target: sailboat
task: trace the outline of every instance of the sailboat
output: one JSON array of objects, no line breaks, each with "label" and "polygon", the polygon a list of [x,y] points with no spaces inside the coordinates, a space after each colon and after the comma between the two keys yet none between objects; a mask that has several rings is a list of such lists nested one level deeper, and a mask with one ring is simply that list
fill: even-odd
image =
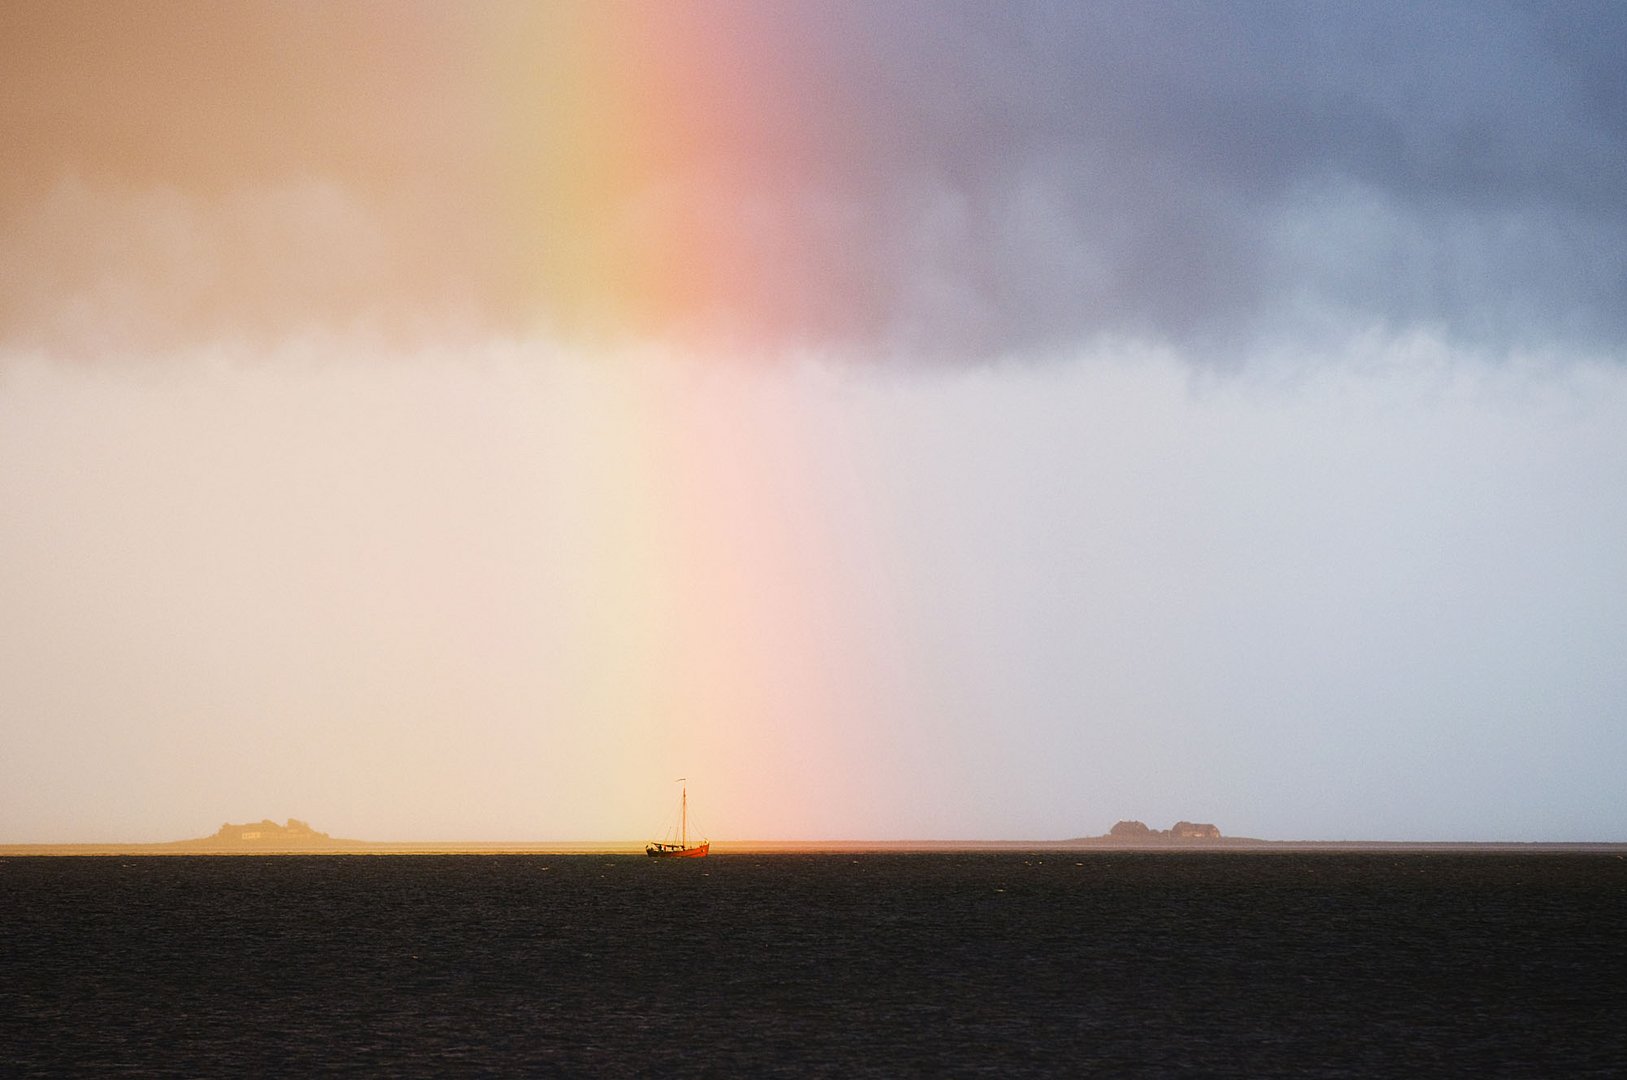
[{"label": "sailboat", "polygon": [[704,840],[693,846],[689,845],[687,837],[687,786],[684,786],[682,795],[680,835],[679,843],[652,841],[646,845],[646,855],[652,857],[706,857],[709,852],[709,840]]}]

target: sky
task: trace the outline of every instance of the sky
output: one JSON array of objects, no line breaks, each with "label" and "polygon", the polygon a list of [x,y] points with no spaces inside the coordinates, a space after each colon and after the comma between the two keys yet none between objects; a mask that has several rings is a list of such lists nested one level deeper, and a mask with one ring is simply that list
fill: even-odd
[{"label": "sky", "polygon": [[1282,839],[1627,840],[1627,119],[1627,9],[1611,4],[375,4],[21,3],[0,6],[0,843],[149,840],[212,834],[221,822],[298,817],[333,835],[376,840],[638,840],[664,833],[686,776],[695,826],[715,839],[1058,839],[1104,833],[1117,819],[1213,821],[1226,834]]}]

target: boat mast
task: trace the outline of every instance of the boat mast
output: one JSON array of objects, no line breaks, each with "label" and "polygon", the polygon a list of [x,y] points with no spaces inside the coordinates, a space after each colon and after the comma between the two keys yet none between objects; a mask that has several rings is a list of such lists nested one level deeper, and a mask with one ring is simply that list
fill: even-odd
[{"label": "boat mast", "polygon": [[687,785],[682,790],[681,813],[681,846],[687,849]]}]

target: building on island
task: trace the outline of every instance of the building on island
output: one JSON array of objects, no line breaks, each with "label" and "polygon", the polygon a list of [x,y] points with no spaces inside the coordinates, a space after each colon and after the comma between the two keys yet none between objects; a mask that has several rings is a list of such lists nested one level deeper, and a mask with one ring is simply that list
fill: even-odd
[{"label": "building on island", "polygon": [[224,823],[215,835],[215,840],[235,844],[305,844],[329,840],[328,834],[315,831],[307,822],[289,818],[284,826],[267,819],[257,823],[243,824]]},{"label": "building on island", "polygon": [[1140,820],[1121,820],[1112,827],[1108,834],[1108,838],[1121,841],[1194,840],[1217,840],[1221,838],[1220,830],[1214,824],[1179,821],[1172,828],[1165,830],[1153,830]]}]

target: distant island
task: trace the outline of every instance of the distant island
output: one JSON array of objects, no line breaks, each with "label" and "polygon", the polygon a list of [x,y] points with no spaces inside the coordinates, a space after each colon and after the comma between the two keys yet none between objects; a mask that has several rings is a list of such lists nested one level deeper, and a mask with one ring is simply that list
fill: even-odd
[{"label": "distant island", "polygon": [[240,848],[264,850],[285,850],[295,848],[318,848],[331,846],[333,842],[329,834],[314,830],[307,822],[291,818],[282,826],[267,818],[257,823],[241,824],[224,823],[213,836],[179,843],[224,848]]},{"label": "distant island", "polygon": [[1154,830],[1139,820],[1120,820],[1110,830],[1105,839],[1127,841],[1146,841],[1162,839],[1181,840],[1221,840],[1221,832],[1215,824],[1178,821],[1168,830]]}]

